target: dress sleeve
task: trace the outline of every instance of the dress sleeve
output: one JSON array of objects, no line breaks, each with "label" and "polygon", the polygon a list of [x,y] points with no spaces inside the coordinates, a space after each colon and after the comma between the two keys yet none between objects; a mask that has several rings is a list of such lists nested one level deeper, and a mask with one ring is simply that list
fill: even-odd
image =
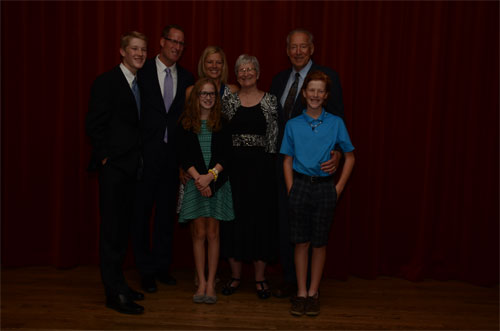
[{"label": "dress sleeve", "polygon": [[268,153],[277,153],[278,127],[278,106],[277,99],[273,94],[266,93],[263,99],[262,108],[264,114],[266,119],[266,144],[265,151]]},{"label": "dress sleeve", "polygon": [[241,104],[237,95],[229,92],[230,93],[224,93],[223,97],[222,98],[222,108],[221,110],[223,115],[230,121],[234,115],[236,111]]}]

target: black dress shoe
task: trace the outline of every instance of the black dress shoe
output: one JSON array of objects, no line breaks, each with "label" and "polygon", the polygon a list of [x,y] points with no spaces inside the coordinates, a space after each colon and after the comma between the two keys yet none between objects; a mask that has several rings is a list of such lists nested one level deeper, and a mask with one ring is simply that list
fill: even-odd
[{"label": "black dress shoe", "polygon": [[167,285],[176,285],[176,279],[171,275],[167,273],[158,273],[157,277],[158,281]]},{"label": "black dress shoe", "polygon": [[157,291],[157,287],[154,275],[150,274],[152,275],[146,275],[142,277],[141,282],[141,286],[144,291],[148,293],[153,293]]},{"label": "black dress shoe", "polygon": [[144,300],[144,294],[140,292],[138,292],[129,287],[128,292],[127,294],[132,301],[139,301]]},{"label": "black dress shoe", "polygon": [[273,289],[272,292],[273,296],[277,297],[278,298],[286,298],[296,294],[297,289],[296,285],[288,282],[283,282],[280,286]]},{"label": "black dress shoe", "polygon": [[124,294],[118,294],[118,295],[107,297],[106,302],[106,306],[119,312],[125,314],[142,314],[144,311],[144,307],[135,303],[130,299],[128,295]]}]

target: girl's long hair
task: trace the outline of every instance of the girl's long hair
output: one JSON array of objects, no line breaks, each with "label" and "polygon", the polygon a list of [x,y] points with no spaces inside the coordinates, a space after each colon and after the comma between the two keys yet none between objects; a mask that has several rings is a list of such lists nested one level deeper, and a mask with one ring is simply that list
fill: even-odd
[{"label": "girl's long hair", "polygon": [[200,118],[201,114],[199,102],[199,95],[201,90],[205,84],[209,84],[213,85],[215,93],[215,102],[213,108],[211,109],[209,117],[207,121],[207,126],[210,131],[215,132],[219,131],[221,128],[221,103],[215,82],[209,78],[200,78],[195,84],[187,101],[183,113],[181,114],[180,121],[184,129],[196,133],[200,133],[201,122]]}]

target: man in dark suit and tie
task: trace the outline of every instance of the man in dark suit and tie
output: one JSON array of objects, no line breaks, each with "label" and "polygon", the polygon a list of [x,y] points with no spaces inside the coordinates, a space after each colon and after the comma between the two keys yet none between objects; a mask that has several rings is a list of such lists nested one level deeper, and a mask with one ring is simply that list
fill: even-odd
[{"label": "man in dark suit and tie", "polygon": [[[287,35],[287,54],[293,66],[273,76],[270,93],[275,95],[281,103],[280,124],[280,138],[282,136],[285,125],[288,120],[301,114],[306,106],[300,95],[300,91],[305,78],[309,72],[320,70],[329,76],[332,82],[325,110],[343,118],[344,112],[342,97],[342,91],[338,74],[333,70],[315,63],[310,59],[314,52],[313,35],[305,29],[294,29]],[[279,208],[280,220],[279,224],[280,232],[280,259],[283,269],[283,282],[272,291],[274,296],[281,298],[296,294],[296,279],[294,261],[294,247],[290,242],[286,200],[286,191],[283,174],[283,158],[281,154],[278,160],[278,173],[280,189]],[[332,158],[322,164],[322,170],[329,173],[333,173],[337,167],[342,153],[332,150]]]},{"label": "man in dark suit and tie", "polygon": [[128,245],[129,233],[133,218],[133,204],[135,196],[137,175],[140,162],[140,94],[136,74],[145,62],[147,54],[147,39],[143,34],[133,31],[122,36],[120,52],[122,59],[121,64],[98,77],[92,85],[88,111],[86,119],[86,130],[93,148],[89,170],[98,170],[99,192],[99,202],[101,219],[100,230],[100,268],[106,296],[106,306],[122,313],[141,314],[145,309],[133,301],[144,299],[144,295],[131,289],[126,282],[122,268]]},{"label": "man in dark suit and tie", "polygon": [[[144,66],[138,73],[142,103],[143,168],[142,177],[139,181],[136,202],[137,212],[133,232],[135,261],[141,277],[142,288],[147,292],[151,293],[157,291],[156,280],[168,285],[176,285],[176,280],[170,275],[170,267],[172,259],[173,233],[179,181],[179,169],[177,163],[175,149],[175,130],[178,119],[183,110],[185,99],[185,91],[187,87],[194,84],[194,78],[192,74],[177,64],[184,50],[184,31],[179,25],[168,25],[163,29],[160,41],[161,49],[159,54],[155,57],[147,60]],[[154,215],[152,235],[150,229],[150,219],[154,207]]]}]

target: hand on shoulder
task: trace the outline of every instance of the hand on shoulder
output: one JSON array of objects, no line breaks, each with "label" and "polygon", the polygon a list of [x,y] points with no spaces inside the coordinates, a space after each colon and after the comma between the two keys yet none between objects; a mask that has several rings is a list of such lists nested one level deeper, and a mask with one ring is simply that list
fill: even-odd
[{"label": "hand on shoulder", "polygon": [[194,87],[194,85],[191,85],[187,87],[186,90],[185,94],[186,100],[186,101],[188,100],[192,90]]},{"label": "hand on shoulder", "polygon": [[229,88],[231,92],[231,93],[235,93],[239,91],[239,87],[237,85],[233,84],[227,84],[227,85]]}]

